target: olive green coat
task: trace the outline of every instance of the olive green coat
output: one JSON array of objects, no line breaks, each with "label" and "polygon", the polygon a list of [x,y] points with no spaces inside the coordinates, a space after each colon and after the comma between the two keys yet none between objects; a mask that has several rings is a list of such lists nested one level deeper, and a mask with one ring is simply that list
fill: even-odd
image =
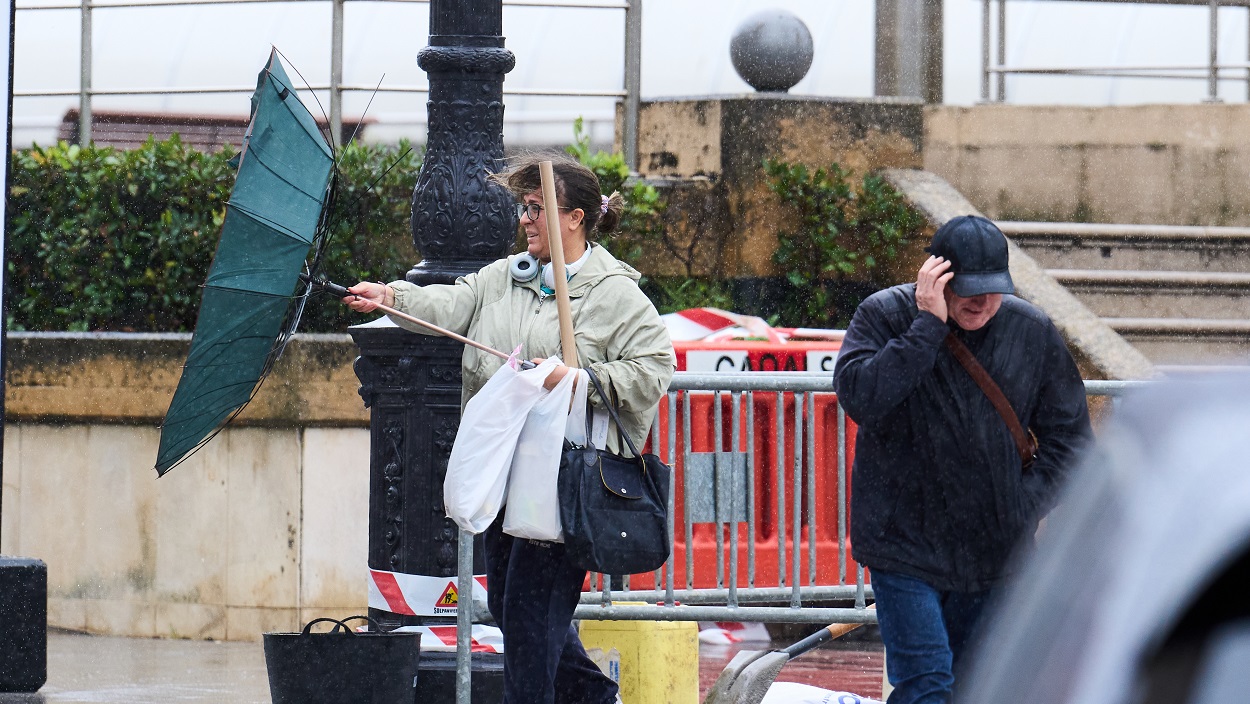
[{"label": "olive green coat", "polygon": [[[641,447],[675,369],[675,356],[669,334],[653,305],[637,286],[641,274],[613,257],[606,249],[596,244],[583,268],[568,281],[579,364],[590,367],[610,394],[615,394],[624,431]],[[559,323],[554,296],[542,294],[538,279],[523,283],[515,281],[509,273],[509,262],[515,255],[458,279],[455,284],[419,286],[402,281],[392,283],[397,309],[504,352],[510,352],[520,343],[522,359],[543,358],[560,355]],[[499,358],[466,345],[462,361],[463,383],[462,408],[504,363]],[[421,334],[428,330],[394,317],[396,324]],[[609,434],[609,450],[620,452],[614,433]],[[593,405],[603,405],[592,387],[590,394]]]}]

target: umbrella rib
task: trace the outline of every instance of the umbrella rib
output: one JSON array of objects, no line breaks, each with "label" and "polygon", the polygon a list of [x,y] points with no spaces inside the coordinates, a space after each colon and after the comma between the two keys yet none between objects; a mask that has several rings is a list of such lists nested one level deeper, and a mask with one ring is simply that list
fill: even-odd
[{"label": "umbrella rib", "polygon": [[[249,151],[252,156],[271,174],[288,185],[297,192],[314,202],[320,203],[321,199],[318,196],[311,194],[299,185],[291,181],[276,171],[265,159],[265,149],[253,147]],[[326,158],[332,165],[333,161],[332,158]]]},{"label": "umbrella rib", "polygon": [[221,291],[242,292],[273,299],[293,299],[301,297],[294,295],[275,294],[251,289],[242,289],[223,286],[206,282],[202,288]]},{"label": "umbrella rib", "polygon": [[304,238],[300,237],[294,230],[285,224],[264,216],[255,210],[232,200],[227,202],[227,206],[255,221],[271,227],[291,239],[301,242],[308,242]]},{"label": "umbrella rib", "polygon": [[[321,102],[317,94],[293,62],[275,47],[274,51],[289,64],[291,68],[301,80],[320,109],[328,125],[330,121]],[[271,79],[292,93],[295,93],[295,89],[285,83],[278,77],[273,74],[272,70],[268,70],[267,73]],[[315,119],[302,101],[297,101],[299,106],[312,122],[316,124]],[[290,114],[295,114],[294,108],[284,100],[280,100]],[[316,131],[316,135],[322,138],[322,143],[326,141],[319,127]],[[308,134],[308,129],[304,125],[304,131]]]}]

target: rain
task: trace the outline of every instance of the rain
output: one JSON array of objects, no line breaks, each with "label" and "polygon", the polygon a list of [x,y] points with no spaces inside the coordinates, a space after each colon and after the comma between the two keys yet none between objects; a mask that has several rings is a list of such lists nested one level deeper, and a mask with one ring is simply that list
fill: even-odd
[{"label": "rain", "polygon": [[1234,455],[1246,424],[1250,218],[1242,126],[1250,97],[1245,4],[1177,2],[724,2],[555,1],[52,3],[11,2],[1,355],[6,381],[0,509],[0,702],[668,702],[718,704],[1241,701],[1245,693],[1248,500]]}]

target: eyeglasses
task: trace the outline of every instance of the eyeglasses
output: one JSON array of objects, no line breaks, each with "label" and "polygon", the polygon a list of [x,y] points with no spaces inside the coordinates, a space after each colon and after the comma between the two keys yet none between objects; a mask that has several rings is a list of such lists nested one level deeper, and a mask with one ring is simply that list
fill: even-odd
[{"label": "eyeglasses", "polygon": [[[527,215],[532,222],[536,222],[545,207],[537,203],[516,203],[516,210],[518,220]],[[557,207],[558,210],[571,210],[574,208],[566,207]]]}]

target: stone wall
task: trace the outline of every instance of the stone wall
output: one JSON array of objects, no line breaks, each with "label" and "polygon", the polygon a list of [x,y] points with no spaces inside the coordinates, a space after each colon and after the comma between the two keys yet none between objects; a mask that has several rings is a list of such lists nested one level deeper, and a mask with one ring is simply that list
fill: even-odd
[{"label": "stone wall", "polygon": [[643,101],[639,117],[639,174],[664,188],[671,202],[667,239],[668,251],[657,257],[646,273],[721,277],[741,279],[777,276],[772,256],[777,244],[777,232],[795,226],[794,218],[771,191],[762,164],[766,158],[819,168],[836,162],[859,177],[878,168],[920,168],[923,130],[922,103],[900,98],[838,99],[771,93]]},{"label": "stone wall", "polygon": [[348,335],[299,335],[239,422],[159,480],[154,470],[160,421],[172,395],[189,342],[189,335],[17,334],[9,336],[0,553],[42,558],[48,565],[50,626],[117,635],[257,640],[264,631],[291,630],[315,616],[361,614],[367,606],[368,420],[351,366],[357,350]]},{"label": "stone wall", "polygon": [[985,105],[970,107],[930,106],[924,112],[924,168],[946,179],[986,215],[996,219],[1190,225],[1250,225],[1250,146],[1244,139],[1250,127],[1250,104],[1199,104],[1108,107]]}]

